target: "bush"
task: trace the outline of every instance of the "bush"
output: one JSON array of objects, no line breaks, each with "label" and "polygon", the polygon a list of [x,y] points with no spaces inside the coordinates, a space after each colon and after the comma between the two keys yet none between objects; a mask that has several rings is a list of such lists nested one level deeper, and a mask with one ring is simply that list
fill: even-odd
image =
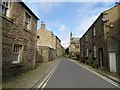
[{"label": "bush", "polygon": [[95,60],[92,65],[93,68],[98,68],[99,67],[99,63],[98,60]]},{"label": "bush", "polygon": [[80,53],[76,53],[76,57],[78,61],[80,57]]},{"label": "bush", "polygon": [[87,60],[85,63],[90,66],[94,68],[98,68],[99,67],[99,63],[98,60]]},{"label": "bush", "polygon": [[93,61],[91,60],[87,60],[86,63],[87,65],[92,66]]},{"label": "bush", "polygon": [[69,58],[73,57],[72,56],[72,52],[69,52]]}]

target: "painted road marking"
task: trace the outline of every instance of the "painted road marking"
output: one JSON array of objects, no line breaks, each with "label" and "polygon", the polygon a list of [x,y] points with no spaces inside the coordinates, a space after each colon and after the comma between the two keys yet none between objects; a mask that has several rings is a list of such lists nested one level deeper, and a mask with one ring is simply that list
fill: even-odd
[{"label": "painted road marking", "polygon": [[46,88],[45,87],[50,79],[54,73],[56,69],[54,69],[54,70],[47,80],[46,81],[42,87],[42,88]]},{"label": "painted road marking", "polygon": [[38,87],[39,89],[47,79],[51,73],[52,73],[54,69],[46,76],[46,77],[40,84]]},{"label": "painted road marking", "polygon": [[47,84],[47,83],[57,68],[60,62],[58,62],[56,66],[55,64],[55,66],[46,77],[40,84],[38,87],[39,88],[44,88]]},{"label": "painted road marking", "polygon": [[91,72],[95,74],[108,82],[119,88],[120,88],[119,84],[108,78],[92,70],[82,65],[81,65],[75,61],[70,59],[69,60],[71,61],[82,67]]}]

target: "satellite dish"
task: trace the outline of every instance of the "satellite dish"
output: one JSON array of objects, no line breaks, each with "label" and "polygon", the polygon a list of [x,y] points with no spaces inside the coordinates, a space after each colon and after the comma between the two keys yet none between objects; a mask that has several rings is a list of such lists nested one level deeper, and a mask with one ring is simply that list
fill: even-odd
[{"label": "satellite dish", "polygon": [[104,16],[103,15],[102,21],[104,22],[108,21],[108,17]]}]

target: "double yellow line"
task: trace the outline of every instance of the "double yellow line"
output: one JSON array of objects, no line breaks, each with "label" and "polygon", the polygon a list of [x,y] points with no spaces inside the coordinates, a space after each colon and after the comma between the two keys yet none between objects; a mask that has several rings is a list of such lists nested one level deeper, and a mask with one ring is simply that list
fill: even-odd
[{"label": "double yellow line", "polygon": [[69,60],[71,61],[82,67],[91,72],[95,74],[108,82],[117,87],[120,88],[119,84],[108,78],[92,70],[82,65],[81,65],[75,61],[70,59]]},{"label": "double yellow line", "polygon": [[42,90],[44,87],[45,89],[45,87],[47,84],[49,80],[55,71],[58,66],[59,63],[56,65],[55,66],[49,73],[46,77],[40,84],[37,88],[41,89]]}]

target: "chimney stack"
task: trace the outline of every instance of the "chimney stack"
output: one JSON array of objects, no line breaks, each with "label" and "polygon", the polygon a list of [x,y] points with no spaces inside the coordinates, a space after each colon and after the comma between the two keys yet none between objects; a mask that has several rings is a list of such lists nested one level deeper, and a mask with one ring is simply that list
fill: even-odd
[{"label": "chimney stack", "polygon": [[45,22],[43,21],[41,21],[41,28],[44,28],[45,30]]}]

